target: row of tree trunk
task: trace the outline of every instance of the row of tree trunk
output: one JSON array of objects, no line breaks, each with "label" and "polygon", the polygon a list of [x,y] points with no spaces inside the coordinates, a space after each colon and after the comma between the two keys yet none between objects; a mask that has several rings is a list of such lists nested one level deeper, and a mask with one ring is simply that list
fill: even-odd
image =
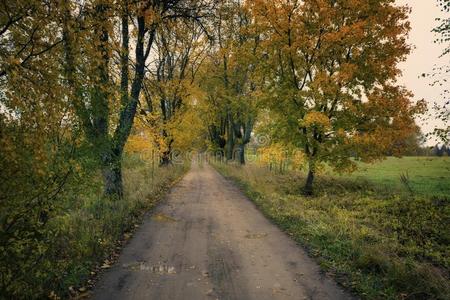
[{"label": "row of tree trunk", "polygon": [[230,112],[226,112],[225,117],[221,117],[219,121],[219,125],[213,124],[209,125],[209,137],[210,141],[223,157],[228,161],[236,161],[243,166],[246,163],[245,152],[246,145],[250,142],[254,123],[254,116],[247,116],[243,117],[242,114],[236,114],[239,118],[233,118],[233,114]]},{"label": "row of tree trunk", "polygon": [[[63,0],[62,25],[64,53],[64,64],[65,76],[70,92],[70,97],[87,139],[96,152],[101,165],[104,183],[105,195],[119,198],[123,198],[122,169],[121,164],[124,147],[127,140],[130,135],[146,73],[146,61],[150,54],[158,29],[165,20],[190,19],[200,20],[200,10],[206,9],[205,2],[187,1],[178,1],[152,0],[137,4],[131,1],[123,0],[117,5],[107,1],[99,1],[91,8],[87,6],[86,11],[81,11],[82,17],[76,16],[74,2],[68,0]],[[120,75],[120,111],[116,117],[111,106],[114,96],[111,90],[115,89],[114,75],[118,71]],[[121,49],[114,49],[114,37],[110,37],[114,14],[120,16],[121,24],[121,32],[114,32],[121,40]],[[136,36],[131,40],[133,44],[130,48],[130,33],[129,24],[134,24],[136,31]],[[120,55],[119,67],[112,65],[114,50]],[[146,17],[150,13],[160,17],[150,18]],[[130,55],[130,49],[134,49],[134,55]],[[167,155],[162,157],[163,162],[167,160]],[[113,119],[116,128],[111,128]]]}]

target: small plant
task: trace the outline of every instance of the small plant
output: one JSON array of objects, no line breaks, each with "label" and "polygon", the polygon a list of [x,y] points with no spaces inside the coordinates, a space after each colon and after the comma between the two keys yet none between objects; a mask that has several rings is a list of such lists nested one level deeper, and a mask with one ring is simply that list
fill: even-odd
[{"label": "small plant", "polygon": [[405,172],[400,174],[400,181],[404,187],[408,190],[410,194],[414,194],[414,192],[411,186],[411,183],[409,175],[407,171]]}]

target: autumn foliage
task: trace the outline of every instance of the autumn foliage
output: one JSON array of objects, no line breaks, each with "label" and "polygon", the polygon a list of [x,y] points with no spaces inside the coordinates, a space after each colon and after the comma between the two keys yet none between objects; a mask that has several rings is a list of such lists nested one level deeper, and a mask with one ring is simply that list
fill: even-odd
[{"label": "autumn foliage", "polygon": [[[246,150],[256,133],[265,133],[274,144],[259,145],[262,160],[282,170],[285,161],[308,172],[304,193],[312,195],[314,178],[319,168],[328,165],[340,172],[354,170],[356,161],[372,162],[388,155],[402,155],[404,140],[417,132],[415,117],[425,109],[422,102],[414,103],[410,92],[396,82],[399,75],[398,63],[405,59],[411,48],[405,41],[409,30],[408,8],[396,5],[393,0],[259,0],[249,1],[181,0],[115,1],[111,0],[63,1],[13,0],[0,4],[0,262],[0,293],[13,297],[34,280],[42,284],[36,290],[40,298],[46,291],[43,272],[33,268],[33,262],[49,256],[47,247],[56,234],[47,224],[77,205],[71,195],[83,189],[84,183],[101,181],[106,203],[126,204],[122,173],[124,153],[137,153],[144,160],[157,161],[162,168],[172,165],[179,152],[213,150],[225,160],[246,164]],[[51,259],[44,260],[46,273],[52,267]]]},{"label": "autumn foliage", "polygon": [[[268,1],[260,0],[252,2],[250,6],[263,38],[262,43],[267,59],[266,83],[263,87],[265,102],[268,108],[273,112],[271,124],[273,136],[286,142],[296,144],[307,156],[309,164],[309,175],[305,187],[305,193],[312,193],[312,184],[316,166],[325,162],[339,170],[351,169],[354,163],[350,158],[369,161],[383,157],[389,148],[415,131],[414,116],[422,112],[425,104],[411,102],[411,93],[396,84],[396,78],[400,73],[397,64],[404,59],[411,49],[405,40],[410,27],[407,18],[408,8],[395,6],[393,1],[359,1],[355,0],[329,1],[314,0],[306,1]],[[395,149],[395,154],[400,154],[400,149]]]}]

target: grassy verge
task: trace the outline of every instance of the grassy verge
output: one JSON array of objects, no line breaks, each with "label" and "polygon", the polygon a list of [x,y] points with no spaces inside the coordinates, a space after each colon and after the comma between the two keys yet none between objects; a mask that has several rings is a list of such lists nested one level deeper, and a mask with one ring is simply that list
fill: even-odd
[{"label": "grassy verge", "polygon": [[183,175],[188,169],[188,165],[176,165],[163,168],[156,167],[153,171],[150,163],[142,160],[136,156],[125,155],[123,163],[124,191],[124,200],[112,200],[103,197],[99,172],[95,171],[85,176],[81,181],[71,183],[66,189],[52,217],[46,225],[41,240],[40,249],[34,244],[23,245],[42,253],[41,258],[35,262],[33,272],[21,272],[12,282],[9,293],[13,293],[20,298],[40,299],[48,297],[55,299],[65,298],[85,293],[92,283],[92,277],[102,268],[107,268],[114,260],[123,245],[142,220],[145,212],[154,207],[173,183]]},{"label": "grassy verge", "polygon": [[[185,173],[187,166],[177,165],[161,168],[156,167],[152,172],[150,164],[136,157],[128,156],[124,162],[124,186],[125,196],[123,201],[118,201],[102,198],[101,191],[82,197],[78,208],[59,218],[55,219],[55,227],[61,230],[55,241],[59,244],[58,248],[65,252],[62,258],[66,270],[58,280],[60,284],[56,290],[65,291],[71,286],[78,286],[89,277],[92,268],[100,265],[105,265],[104,259],[130,237],[133,230],[138,227],[145,212],[154,207],[173,183]],[[112,259],[107,257],[106,266]]]},{"label": "grassy verge", "polygon": [[305,177],[301,173],[292,171],[285,174],[275,174],[266,169],[254,164],[242,167],[232,165],[214,164],[217,170],[227,177],[235,181],[260,209],[263,213],[301,244],[314,256],[322,267],[341,284],[349,288],[364,299],[450,299],[449,277],[450,257],[450,198],[442,197],[407,196],[395,193],[364,180],[327,177],[321,176],[316,183],[316,197],[302,197],[299,192]]}]

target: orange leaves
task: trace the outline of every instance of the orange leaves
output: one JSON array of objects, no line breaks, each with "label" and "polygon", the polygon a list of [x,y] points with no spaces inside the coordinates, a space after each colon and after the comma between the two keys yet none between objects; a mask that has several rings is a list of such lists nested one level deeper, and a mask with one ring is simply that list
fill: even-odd
[{"label": "orange leaves", "polygon": [[359,159],[371,160],[393,152],[393,145],[412,133],[415,129],[414,115],[423,112],[423,103],[414,104],[410,101],[411,95],[406,91],[389,83],[395,82],[399,72],[397,64],[410,52],[405,40],[410,26],[406,23],[408,8],[396,6],[393,1],[332,0],[308,0],[300,1],[278,0],[257,0],[252,7],[252,11],[265,30],[262,44],[267,50],[268,55],[266,75],[270,82],[269,96],[265,97],[277,123],[290,127],[280,129],[288,134],[280,134],[286,142],[295,143],[306,152],[309,159],[317,162],[326,161],[342,170],[353,166],[348,158],[356,153]]},{"label": "orange leaves", "polygon": [[362,104],[358,111],[366,121],[357,127],[357,131],[353,134],[350,142],[353,148],[358,152],[358,156],[364,160],[370,160],[381,157],[387,154],[395,155],[399,155],[406,150],[403,142],[413,135],[417,133],[417,127],[414,120],[415,115],[422,113],[425,108],[423,101],[413,104],[410,99],[410,93],[399,87],[386,85],[381,88],[376,88],[368,96],[368,101]]},{"label": "orange leaves", "polygon": [[[145,20],[146,24],[155,24],[159,22],[161,22],[162,18],[161,13],[160,15],[159,9],[149,8],[147,8],[147,9],[143,11],[143,13]],[[146,5],[144,4],[144,6],[148,6]]]},{"label": "orange leaves", "polygon": [[365,28],[368,24],[366,20],[358,20],[353,23],[339,25],[336,29],[326,33],[324,36],[324,42],[328,43],[331,47],[333,43],[347,44],[352,43],[357,44],[366,37]]},{"label": "orange leaves", "polygon": [[354,64],[350,63],[343,63],[337,72],[336,78],[337,82],[341,85],[345,85],[349,82],[353,81],[354,78],[358,68],[358,66]]}]

